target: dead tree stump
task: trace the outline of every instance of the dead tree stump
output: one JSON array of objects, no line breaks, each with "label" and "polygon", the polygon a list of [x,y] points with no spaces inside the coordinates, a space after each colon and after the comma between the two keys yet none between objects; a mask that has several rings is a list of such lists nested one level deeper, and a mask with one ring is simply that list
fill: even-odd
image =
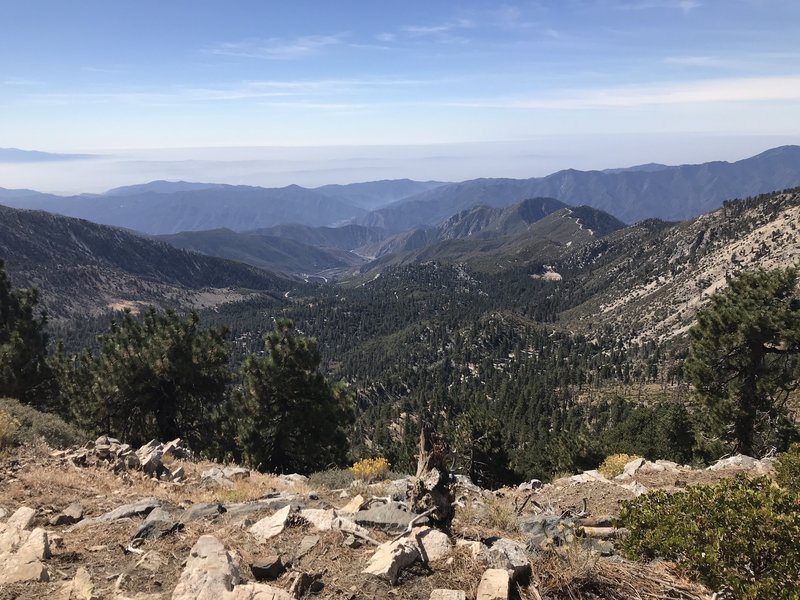
[{"label": "dead tree stump", "polygon": [[415,479],[408,492],[409,504],[412,511],[418,514],[426,514],[432,523],[438,527],[448,529],[453,519],[455,495],[454,486],[454,479],[446,467],[447,444],[440,435],[430,432],[424,425],[420,435],[417,470]]}]

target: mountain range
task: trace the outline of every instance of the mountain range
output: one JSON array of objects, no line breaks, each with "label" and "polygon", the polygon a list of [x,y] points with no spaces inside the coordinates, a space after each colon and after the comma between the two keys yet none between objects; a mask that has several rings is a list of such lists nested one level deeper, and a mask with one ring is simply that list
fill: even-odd
[{"label": "mountain range", "polygon": [[563,170],[544,177],[525,179],[478,179],[455,183],[430,181],[390,180],[344,185],[329,185],[311,189],[293,185],[282,188],[266,188],[205,183],[159,181],[113,189],[106,193],[64,197],[24,190],[0,190],[0,203],[17,208],[38,209],[130,229],[153,235],[226,228],[237,232],[295,224],[318,228],[355,224],[396,234],[415,229],[435,227],[456,214],[476,206],[505,207],[529,198],[549,197],[574,206],[586,205],[606,212],[627,223],[653,218],[685,220],[719,207],[724,200],[750,196],[800,185],[800,146],[783,146],[737,162],[712,162],[695,165],[667,166],[654,163],[602,171]]}]

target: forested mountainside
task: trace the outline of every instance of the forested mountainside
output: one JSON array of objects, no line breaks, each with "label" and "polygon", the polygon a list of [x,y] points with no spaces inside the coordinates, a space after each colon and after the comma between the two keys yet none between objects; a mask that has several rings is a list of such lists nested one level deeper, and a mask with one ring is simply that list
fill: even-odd
[{"label": "forested mountainside", "polygon": [[225,228],[207,231],[185,232],[155,237],[175,247],[208,255],[234,260],[271,271],[304,274],[313,274],[332,269],[342,269],[362,264],[365,260],[354,253],[334,248],[329,249],[310,245],[287,238],[265,235],[258,233],[238,233]]},{"label": "forested mountainside", "polygon": [[4,260],[14,283],[19,286],[39,288],[43,305],[52,316],[63,317],[103,312],[111,308],[134,307],[149,304],[174,307],[209,306],[243,297],[250,289],[271,294],[281,294],[295,286],[296,282],[243,264],[179,250],[161,242],[150,240],[123,230],[39,211],[19,210],[0,206],[0,259]]},{"label": "forested mountainside", "polygon": [[[400,462],[410,460],[416,423],[426,419],[455,434],[455,427],[472,423],[498,437],[493,444],[507,454],[496,459],[511,472],[538,475],[587,465],[624,443],[638,447],[643,454],[659,445],[676,460],[687,460],[685,388],[682,369],[685,326],[710,293],[710,285],[723,286],[726,278],[747,267],[792,266],[800,257],[796,231],[800,189],[726,204],[724,208],[686,223],[645,222],[581,244],[546,264],[536,260],[508,269],[484,270],[434,261],[391,267],[357,286],[323,286],[307,290],[279,309],[262,310],[257,299],[229,305],[207,316],[213,323],[227,323],[233,328],[236,353],[258,348],[261,332],[270,328],[272,317],[291,317],[302,333],[317,336],[326,364],[334,376],[343,377],[358,388],[360,412],[358,438],[365,452],[382,453]],[[611,310],[603,309],[619,298]]]},{"label": "forested mountainside", "polygon": [[467,208],[480,204],[498,207],[514,204],[525,198],[540,197],[553,197],[572,205],[586,204],[609,213],[628,223],[654,217],[669,220],[681,220],[694,217],[719,207],[724,200],[745,197],[800,185],[800,146],[785,146],[772,149],[753,157],[731,163],[719,161],[694,165],[673,166],[656,169],[627,169],[604,171],[581,171],[570,169],[544,177],[519,180],[511,179],[478,179],[445,185],[370,213],[359,219],[360,224],[382,227],[397,233],[420,226],[432,226]]}]

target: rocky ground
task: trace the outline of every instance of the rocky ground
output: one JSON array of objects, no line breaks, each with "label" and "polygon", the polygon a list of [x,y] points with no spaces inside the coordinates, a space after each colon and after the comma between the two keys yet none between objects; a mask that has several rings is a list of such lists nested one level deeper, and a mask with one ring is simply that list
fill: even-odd
[{"label": "rocky ground", "polygon": [[406,509],[412,478],[338,489],[313,489],[305,477],[264,475],[240,468],[196,461],[178,441],[135,449],[103,437],[80,448],[55,452],[43,446],[18,448],[0,459],[0,599],[86,600],[104,598],[140,600],[214,598],[277,600],[312,597],[355,600],[381,598],[440,600],[475,599],[620,598],[710,598],[708,591],[685,581],[670,563],[638,564],[623,559],[614,553],[614,538],[625,533],[614,526],[621,502],[652,489],[673,489],[713,482],[741,471],[764,472],[770,463],[737,456],[702,471],[665,462],[632,461],[622,475],[610,481],[594,470],[544,485],[536,481],[496,491],[481,490],[461,476],[455,484],[456,515],[449,529],[437,528]]}]

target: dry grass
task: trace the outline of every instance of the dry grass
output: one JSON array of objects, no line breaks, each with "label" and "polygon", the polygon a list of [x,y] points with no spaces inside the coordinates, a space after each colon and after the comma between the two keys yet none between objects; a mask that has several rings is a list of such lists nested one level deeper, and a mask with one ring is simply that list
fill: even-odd
[{"label": "dry grass", "polygon": [[711,594],[703,587],[690,582],[675,574],[673,565],[666,563],[646,565],[625,560],[617,557],[603,558],[575,545],[553,550],[535,558],[532,565],[533,573],[530,588],[520,592],[524,600],[710,600]]},{"label": "dry grass", "polygon": [[598,468],[598,470],[601,474],[610,479],[623,473],[624,468],[626,464],[638,458],[638,456],[621,453],[619,454],[613,454],[606,457]]}]

